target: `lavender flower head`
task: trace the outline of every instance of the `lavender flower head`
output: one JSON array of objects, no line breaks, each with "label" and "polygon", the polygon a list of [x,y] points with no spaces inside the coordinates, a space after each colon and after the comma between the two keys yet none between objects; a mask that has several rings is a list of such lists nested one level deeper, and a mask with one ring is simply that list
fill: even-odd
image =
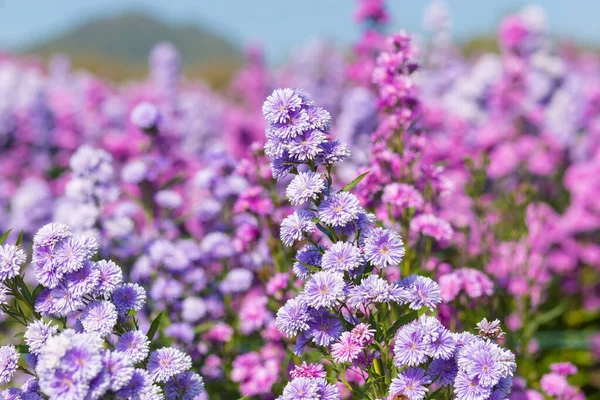
[{"label": "lavender flower head", "polygon": [[357,219],[361,211],[363,210],[356,196],[348,192],[344,191],[322,201],[318,208],[319,212],[319,217],[322,222],[328,225],[336,227],[344,227]]},{"label": "lavender flower head", "polygon": [[8,383],[12,378],[14,374],[18,367],[18,362],[20,355],[14,346],[10,345],[0,347],[0,383]]},{"label": "lavender flower head", "polygon": [[139,128],[144,131],[149,131],[154,129],[158,127],[160,123],[161,119],[161,114],[157,107],[153,104],[148,102],[141,102],[135,106],[131,113],[130,119],[133,124]]},{"label": "lavender flower head", "polygon": [[241,268],[235,268],[230,271],[219,285],[219,288],[222,293],[236,293],[243,292],[249,289],[252,284],[253,278],[253,273],[249,270]]},{"label": "lavender flower head", "polygon": [[405,252],[404,244],[399,234],[388,229],[374,228],[368,232],[365,241],[365,257],[375,266],[381,268],[385,268],[391,265],[394,266],[399,264],[403,259]]},{"label": "lavender flower head", "polygon": [[192,365],[191,357],[177,349],[165,347],[157,350],[152,353],[148,359],[147,368],[148,371],[156,382],[165,382],[170,378],[178,374],[186,371],[190,369]]},{"label": "lavender flower head", "polygon": [[14,245],[4,245],[0,247],[0,282],[13,278],[19,274],[20,269],[21,265],[25,263],[26,259],[25,252],[18,247]]},{"label": "lavender flower head", "polygon": [[301,205],[311,200],[315,200],[322,191],[324,187],[324,181],[320,174],[309,172],[301,173],[296,176],[288,186],[286,190],[286,195],[291,204],[295,206]]},{"label": "lavender flower head", "polygon": [[346,296],[346,284],[344,281],[342,273],[336,272],[322,271],[313,275],[311,280],[306,285],[302,294],[304,301],[310,306],[316,308],[329,308],[342,302]]}]

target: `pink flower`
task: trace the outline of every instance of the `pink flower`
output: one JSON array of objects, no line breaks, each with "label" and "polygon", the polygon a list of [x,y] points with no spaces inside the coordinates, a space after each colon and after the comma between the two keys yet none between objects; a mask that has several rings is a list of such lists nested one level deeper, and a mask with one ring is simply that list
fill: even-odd
[{"label": "pink flower", "polygon": [[578,370],[576,366],[569,362],[561,362],[559,363],[555,363],[550,365],[550,369],[552,372],[567,377],[565,376],[576,374]]},{"label": "pink flower", "polygon": [[289,278],[290,278],[289,274],[283,273],[278,273],[273,276],[266,284],[266,293],[269,295],[273,295],[280,291],[282,291],[286,289],[288,285]]},{"label": "pink flower", "polygon": [[344,363],[349,363],[356,359],[361,352],[362,352],[363,348],[355,339],[351,332],[343,332],[338,342],[333,344],[331,350],[331,355],[335,362]]},{"label": "pink flower", "polygon": [[229,325],[223,322],[220,322],[213,326],[210,330],[204,334],[204,339],[222,342],[224,343],[229,341],[233,335],[234,331]]},{"label": "pink flower", "polygon": [[506,48],[511,49],[519,46],[527,37],[529,33],[527,26],[521,17],[517,15],[512,15],[505,18],[500,25],[499,37],[501,45]]},{"label": "pink flower", "polygon": [[569,385],[565,377],[557,373],[550,373],[544,375],[541,379],[540,384],[542,389],[547,395],[552,396],[560,396],[564,394],[567,389]]},{"label": "pink flower", "polygon": [[314,363],[307,364],[305,361],[301,365],[297,365],[290,373],[290,378],[293,379],[300,377],[313,378],[326,378],[326,372],[323,365]]},{"label": "pink flower", "polygon": [[433,238],[438,241],[446,241],[450,240],[453,234],[452,228],[448,222],[432,214],[428,213],[419,215],[412,219],[410,225],[411,232],[417,232]]}]

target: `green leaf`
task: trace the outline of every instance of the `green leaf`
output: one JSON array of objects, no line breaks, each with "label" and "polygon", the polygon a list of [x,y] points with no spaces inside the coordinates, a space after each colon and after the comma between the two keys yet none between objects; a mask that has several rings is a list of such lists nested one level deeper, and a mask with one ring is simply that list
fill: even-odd
[{"label": "green leaf", "polygon": [[386,335],[386,340],[388,340],[392,338],[400,327],[418,318],[418,311],[413,310],[407,314],[401,317],[387,330]]},{"label": "green leaf", "polygon": [[151,341],[152,341],[158,329],[162,316],[162,312],[160,312],[155,318],[152,322],[148,331],[147,336],[150,342]]},{"label": "green leaf", "polygon": [[27,345],[21,344],[17,344],[19,345],[15,345],[16,349],[20,352],[18,353],[24,354],[29,353],[29,349]]},{"label": "green leaf", "polygon": [[14,337],[17,338],[23,338],[24,336],[24,332],[19,332],[15,334]]},{"label": "green leaf", "polygon": [[24,232],[22,229],[18,237],[16,244],[17,246],[21,246],[23,239]]},{"label": "green leaf", "polygon": [[349,191],[353,189],[359,183],[363,180],[365,176],[371,172],[372,171],[367,171],[356,178],[348,184],[341,189],[340,192],[343,191]]},{"label": "green leaf", "polygon": [[128,313],[127,312],[127,316],[134,316],[138,314],[138,313],[139,312],[134,309],[130,309]]},{"label": "green leaf", "polygon": [[13,229],[9,229],[9,230],[5,232],[1,237],[0,235],[0,245],[4,244],[5,241],[12,230]]},{"label": "green leaf", "polygon": [[34,299],[38,299],[37,298],[42,291],[44,290],[44,286],[43,286],[40,284],[38,284],[35,288],[32,295]]},{"label": "green leaf", "polygon": [[297,259],[294,259],[295,262],[297,262],[305,267],[314,273],[321,271],[321,268],[318,267],[313,265],[307,264]]},{"label": "green leaf", "polygon": [[17,276],[15,279],[16,282],[19,287],[22,294],[25,299],[30,305],[34,305],[34,299],[28,287],[21,276]]}]

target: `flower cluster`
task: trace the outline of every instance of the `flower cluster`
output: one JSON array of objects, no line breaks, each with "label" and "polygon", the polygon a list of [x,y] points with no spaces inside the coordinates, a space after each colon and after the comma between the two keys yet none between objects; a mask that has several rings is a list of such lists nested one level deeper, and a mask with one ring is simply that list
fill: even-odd
[{"label": "flower cluster", "polygon": [[[441,302],[440,288],[432,279],[413,274],[395,282],[389,278],[397,273],[405,255],[404,243],[396,231],[376,227],[375,217],[366,211],[351,191],[365,175],[359,177],[341,190],[334,190],[331,165],[309,159],[303,163],[297,162],[289,172],[296,175],[287,186],[286,193],[291,204],[303,207],[281,222],[281,239],[288,246],[306,238],[313,246],[300,249],[296,257],[295,273],[306,283],[298,296],[289,300],[277,313],[276,322],[280,331],[289,337],[297,337],[293,352],[301,356],[309,347],[316,346],[334,365],[335,371],[343,373],[340,379],[353,394],[376,399],[378,391],[390,396],[402,395],[412,400],[423,400],[431,385],[441,386],[452,385],[458,399],[484,399],[494,393],[495,398],[507,398],[516,366],[513,353],[468,333],[454,334],[445,328],[438,319],[428,316],[415,317],[428,308],[432,310]],[[294,370],[293,378],[286,386],[280,399],[293,399],[305,393],[309,398],[326,399],[338,398],[339,394],[328,394],[326,379],[309,376],[309,367],[304,365]],[[344,377],[347,370],[357,371],[368,382],[366,391],[352,386]],[[268,121],[274,113],[274,99],[281,99],[285,93],[277,89],[266,101],[263,110]],[[491,324],[484,320],[478,326],[486,337],[501,337],[496,322]],[[308,94],[289,91],[288,98],[295,96],[310,104]],[[387,383],[388,371],[398,368],[398,376]],[[316,240],[316,228],[325,236]],[[393,358],[387,353],[393,341]]]},{"label": "flower cluster", "polygon": [[[4,398],[97,399],[107,397],[141,399],[179,398],[192,399],[203,391],[204,385],[201,376],[190,371],[192,365],[190,356],[175,348],[167,347],[156,349],[152,341],[160,320],[155,320],[146,334],[141,331],[135,316],[144,306],[146,298],[145,290],[137,284],[123,282],[123,271],[114,262],[104,260],[92,261],[98,246],[93,238],[73,234],[68,226],[53,222],[41,228],[34,237],[32,258],[30,267],[38,284],[37,290],[31,291],[20,274],[26,255],[18,246],[2,245],[4,299],[2,306],[3,311],[26,328],[22,336],[25,344],[17,347],[9,345],[0,348],[0,381],[9,383],[18,368],[35,377],[21,387],[10,388],[3,392]],[[23,354],[28,367],[19,366],[19,359]]]},{"label": "flower cluster", "polygon": [[[478,51],[474,58],[453,42],[449,7],[437,0],[425,11],[426,36],[416,42],[405,32],[387,35],[392,8],[385,0],[358,0],[355,16],[364,31],[349,54],[318,40],[292,52],[289,61],[272,69],[258,44],[247,49],[245,63],[229,85],[186,78],[180,53],[171,43],[158,43],[150,53],[148,78],[117,84],[71,68],[68,58],[55,55],[44,69],[42,62],[9,54],[0,54],[0,232],[13,230],[0,238],[0,316],[4,321],[0,351],[0,382],[12,384],[1,398],[67,397],[207,399],[196,371],[202,373],[209,395],[228,399],[246,396],[271,400],[276,396],[319,398],[505,398],[512,380],[511,398],[581,398],[596,391],[598,333],[599,287],[600,174],[600,64],[597,56],[553,41],[541,6],[530,6],[505,17],[498,27],[498,52]],[[475,327],[478,336],[457,332]],[[517,371],[505,348],[514,352]],[[33,252],[29,265],[25,249]]]}]

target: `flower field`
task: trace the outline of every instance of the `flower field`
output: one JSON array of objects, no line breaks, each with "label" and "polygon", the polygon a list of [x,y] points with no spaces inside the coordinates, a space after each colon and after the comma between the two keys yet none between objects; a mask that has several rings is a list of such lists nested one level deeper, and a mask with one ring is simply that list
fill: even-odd
[{"label": "flower field", "polygon": [[213,90],[203,82],[186,80],[179,51],[169,43],[158,43],[149,55],[149,76],[119,85],[71,68],[67,58],[57,55],[47,65],[11,55],[0,55],[0,379],[3,399],[263,399],[268,400],[579,399],[600,397],[600,56],[560,46],[546,31],[543,12],[533,5],[505,17],[497,28],[498,53],[482,52],[465,57],[449,35],[450,15],[438,4],[428,8],[426,38],[390,31],[384,0],[359,0],[354,17],[363,34],[347,54],[322,42],[298,49],[284,66],[269,67],[259,48],[248,48],[245,64],[225,90]]}]

